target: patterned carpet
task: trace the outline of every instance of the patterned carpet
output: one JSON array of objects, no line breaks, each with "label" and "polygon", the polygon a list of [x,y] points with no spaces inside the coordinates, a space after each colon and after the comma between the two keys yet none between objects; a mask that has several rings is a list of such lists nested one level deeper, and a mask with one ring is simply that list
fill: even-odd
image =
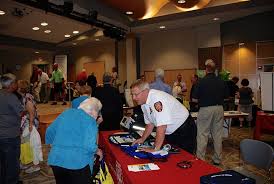
[{"label": "patterned carpet", "polygon": [[[230,137],[226,139],[224,139],[223,144],[223,158],[222,163],[220,166],[221,169],[229,169],[234,168],[240,165],[239,144],[242,139],[249,138],[253,138],[253,128],[244,128],[232,127]],[[38,172],[30,174],[27,174],[22,171],[21,174],[21,178],[25,184],[55,184],[54,177],[52,171],[48,165],[47,167],[47,156],[49,149],[50,149],[48,145],[43,145],[43,149],[44,157],[45,161],[40,164],[41,170]],[[48,114],[52,113],[61,112],[65,109],[69,107],[69,105],[63,106],[61,105],[51,106],[48,104],[38,104],[38,110],[39,114]],[[274,135],[263,135],[262,140],[270,144],[274,147]],[[209,143],[207,153],[207,162],[211,164],[211,156],[213,151],[213,147],[212,143]],[[251,166],[247,168],[257,175],[266,176],[264,170],[259,170]],[[272,176],[274,176],[274,169],[272,168]],[[272,180],[271,183],[274,184],[274,180]],[[273,168],[274,168],[274,163],[273,164]]]}]

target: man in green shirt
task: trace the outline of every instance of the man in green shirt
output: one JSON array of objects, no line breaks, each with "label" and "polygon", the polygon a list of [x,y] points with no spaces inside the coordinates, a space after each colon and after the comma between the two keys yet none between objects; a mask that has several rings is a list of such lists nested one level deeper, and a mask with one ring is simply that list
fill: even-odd
[{"label": "man in green shirt", "polygon": [[54,85],[54,94],[55,102],[54,102],[50,105],[56,105],[58,100],[58,99],[62,99],[63,101],[62,105],[66,105],[65,99],[64,96],[65,92],[64,94],[63,84],[64,86],[64,77],[62,71],[58,69],[58,64],[56,63],[53,64],[53,69],[52,76],[50,80],[51,81],[53,81]]}]

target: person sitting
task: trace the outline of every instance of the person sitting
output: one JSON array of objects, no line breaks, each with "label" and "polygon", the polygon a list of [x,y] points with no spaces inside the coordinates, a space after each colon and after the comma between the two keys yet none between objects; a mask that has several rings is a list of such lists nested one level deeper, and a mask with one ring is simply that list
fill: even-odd
[{"label": "person sitting", "polygon": [[50,165],[53,171],[55,178],[57,184],[62,184],[66,183],[75,184],[81,183],[82,184],[91,184],[91,174],[93,170],[94,157],[95,153],[102,157],[102,151],[98,149],[97,142],[97,138],[98,130],[96,120],[100,111],[102,107],[101,102],[97,99],[92,97],[85,100],[79,105],[78,109],[72,108],[68,109],[58,116],[52,124],[47,128],[46,133],[46,144],[51,144],[51,149],[48,156],[48,165]]}]

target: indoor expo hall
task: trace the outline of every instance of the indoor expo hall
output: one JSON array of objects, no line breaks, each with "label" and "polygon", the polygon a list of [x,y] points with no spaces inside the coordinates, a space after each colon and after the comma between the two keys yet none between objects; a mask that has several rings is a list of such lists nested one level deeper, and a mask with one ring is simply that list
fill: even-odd
[{"label": "indoor expo hall", "polygon": [[196,184],[249,184],[274,183],[274,23],[274,0],[266,0],[99,0],[1,0],[0,5],[0,184],[145,184],[149,183]]}]

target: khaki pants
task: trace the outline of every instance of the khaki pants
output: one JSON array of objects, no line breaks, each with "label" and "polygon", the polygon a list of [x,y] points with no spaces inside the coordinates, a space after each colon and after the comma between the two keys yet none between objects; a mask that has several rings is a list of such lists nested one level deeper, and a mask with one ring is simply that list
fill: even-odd
[{"label": "khaki pants", "polygon": [[197,118],[197,151],[196,153],[198,158],[205,160],[205,156],[208,140],[209,134],[211,133],[213,139],[214,147],[214,154],[212,158],[212,160],[216,163],[221,163],[222,145],[223,124],[224,120],[224,113],[223,106],[209,106],[207,107],[201,107],[199,110]]}]

